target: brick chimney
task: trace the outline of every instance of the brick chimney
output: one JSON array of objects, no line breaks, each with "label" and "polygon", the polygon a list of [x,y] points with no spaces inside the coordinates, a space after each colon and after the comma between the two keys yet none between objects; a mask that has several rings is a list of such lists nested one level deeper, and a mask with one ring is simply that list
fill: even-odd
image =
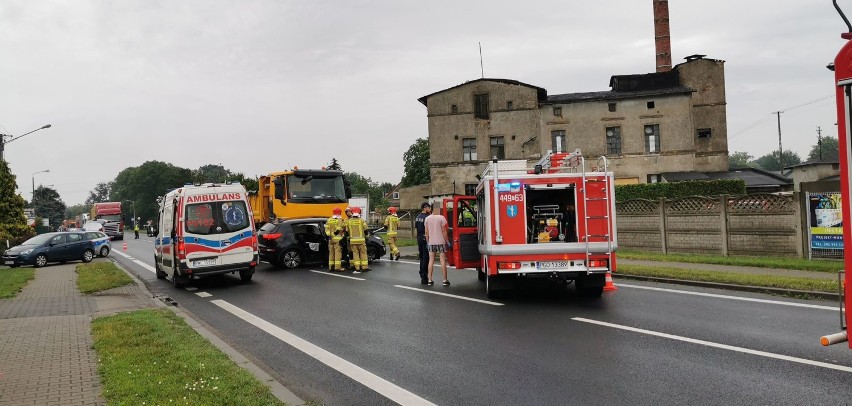
[{"label": "brick chimney", "polygon": [[653,0],[654,27],[655,33],[656,67],[656,72],[666,72],[672,69],[671,49],[669,23],[669,17],[668,0]]}]

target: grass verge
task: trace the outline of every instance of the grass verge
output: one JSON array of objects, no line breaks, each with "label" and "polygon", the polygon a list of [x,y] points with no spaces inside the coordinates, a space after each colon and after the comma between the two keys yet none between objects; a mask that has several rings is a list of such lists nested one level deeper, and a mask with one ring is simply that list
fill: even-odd
[{"label": "grass verge", "polygon": [[618,269],[619,274],[666,278],[729,284],[747,286],[751,286],[832,293],[837,293],[837,282],[833,280],[828,280],[794,277],[734,273],[710,271],[689,270],[674,268],[619,264]]},{"label": "grass verge", "polygon": [[793,258],[771,257],[743,257],[737,256],[727,257],[716,255],[694,254],[665,254],[653,252],[646,252],[618,249],[617,258],[666,262],[682,262],[755,267],[802,270],[822,272],[836,272],[844,268],[844,263],[840,261],[812,260]]},{"label": "grass verge", "polygon": [[30,280],[34,279],[34,268],[5,268],[0,270],[0,299],[11,298],[16,296],[26,284]]},{"label": "grass verge", "polygon": [[283,405],[280,401],[271,394],[269,388],[234,363],[171,311],[164,309],[135,311],[97,319],[92,324],[94,346],[99,358],[99,371],[103,385],[103,395],[110,404],[154,405],[159,404],[246,405]]},{"label": "grass verge", "polygon": [[81,264],[76,267],[77,276],[77,285],[80,292],[86,294],[98,292],[126,285],[134,282],[126,273],[111,262],[91,262],[93,263]]}]

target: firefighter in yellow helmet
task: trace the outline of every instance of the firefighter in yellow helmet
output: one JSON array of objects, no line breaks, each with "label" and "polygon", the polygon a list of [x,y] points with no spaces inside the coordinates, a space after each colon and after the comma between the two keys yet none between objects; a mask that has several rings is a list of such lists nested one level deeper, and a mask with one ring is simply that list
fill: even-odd
[{"label": "firefighter in yellow helmet", "polygon": [[338,207],[333,208],[333,214],[327,221],[325,225],[325,230],[326,234],[329,238],[328,252],[328,268],[330,272],[336,271],[344,271],[342,264],[341,241],[344,237],[345,227],[344,221],[341,217],[342,210]]},{"label": "firefighter in yellow helmet", "polygon": [[397,215],[397,207],[388,207],[389,215],[385,218],[384,225],[385,229],[387,230],[388,244],[390,248],[390,260],[399,260],[400,256],[400,252],[396,245],[399,223],[399,219]]},{"label": "firefighter in yellow helmet", "polygon": [[346,225],[349,235],[349,243],[350,249],[353,253],[352,264],[354,268],[354,273],[361,273],[361,271],[370,271],[366,248],[366,242],[365,235],[367,226],[365,222],[361,217],[361,209],[357,206],[352,208],[352,216],[346,221]]}]

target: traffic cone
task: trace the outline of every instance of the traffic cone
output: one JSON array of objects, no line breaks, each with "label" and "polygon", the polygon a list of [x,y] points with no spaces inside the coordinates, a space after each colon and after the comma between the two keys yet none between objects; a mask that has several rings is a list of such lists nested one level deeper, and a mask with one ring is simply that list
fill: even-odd
[{"label": "traffic cone", "polygon": [[123,250],[126,251],[127,251],[127,244],[125,241],[123,244]]},{"label": "traffic cone", "polygon": [[608,292],[611,291],[616,291],[618,290],[617,286],[614,285],[613,280],[611,274],[611,272],[607,272],[605,278],[605,285],[603,290]]}]

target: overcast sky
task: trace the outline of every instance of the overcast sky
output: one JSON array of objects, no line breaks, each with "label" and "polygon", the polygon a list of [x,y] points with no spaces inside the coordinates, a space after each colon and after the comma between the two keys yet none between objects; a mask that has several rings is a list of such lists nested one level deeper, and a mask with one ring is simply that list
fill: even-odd
[{"label": "overcast sky", "polygon": [[[579,1],[547,0],[529,2],[484,0],[193,1],[86,1],[2,0],[0,8],[0,133],[20,135],[49,123],[53,126],[7,144],[5,154],[25,198],[30,199],[34,171],[51,170],[35,176],[35,184],[54,185],[67,205],[82,203],[96,183],[112,180],[120,170],[154,159],[193,169],[210,162],[252,176],[296,166],[311,168],[323,166],[336,156],[343,168],[380,182],[398,183],[403,173],[402,155],[417,138],[427,138],[426,110],[416,98],[481,77],[477,42],[482,42],[485,77],[513,79],[544,88],[551,94],[607,90],[610,75],[646,73],[655,71],[652,1],[622,0]],[[846,28],[829,1],[813,1],[670,0],[672,55],[675,64],[694,53],[725,61],[730,152],[746,151],[757,157],[778,149],[778,134],[773,111],[787,109],[781,116],[783,145],[805,157],[817,138],[816,126],[836,137],[833,98],[794,108],[833,94],[833,74],[825,68],[843,44],[839,36]]]}]

